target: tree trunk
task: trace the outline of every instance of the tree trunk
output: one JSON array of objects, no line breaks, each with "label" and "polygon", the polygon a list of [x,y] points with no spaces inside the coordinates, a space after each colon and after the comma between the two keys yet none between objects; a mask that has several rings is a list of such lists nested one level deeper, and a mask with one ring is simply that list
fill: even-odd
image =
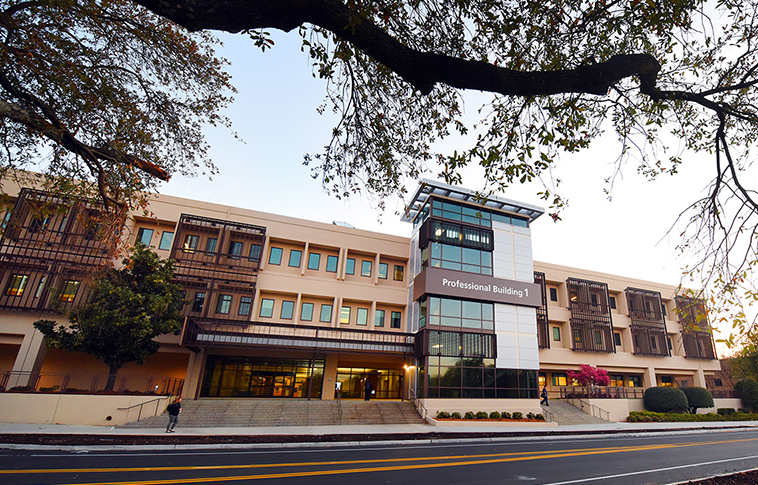
[{"label": "tree trunk", "polygon": [[104,391],[108,392],[113,391],[114,386],[116,381],[118,371],[120,370],[120,366],[118,367],[110,367],[108,379],[105,386]]}]

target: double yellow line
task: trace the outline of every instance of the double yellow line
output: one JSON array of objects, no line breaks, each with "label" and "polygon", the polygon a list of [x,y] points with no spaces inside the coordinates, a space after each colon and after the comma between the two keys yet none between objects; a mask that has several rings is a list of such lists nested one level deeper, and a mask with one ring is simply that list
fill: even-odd
[{"label": "double yellow line", "polygon": [[411,458],[379,459],[292,463],[236,465],[143,467],[52,469],[0,470],[0,475],[75,474],[131,472],[204,471],[221,470],[240,470],[306,467],[373,465],[396,463],[396,465],[278,473],[268,473],[255,475],[203,477],[199,478],[163,479],[115,482],[89,482],[88,485],[159,485],[216,482],[333,475],[374,472],[490,464],[577,456],[596,455],[699,446],[709,446],[757,441],[757,438],[716,441],[598,448],[557,451],[543,451],[450,456],[415,457]]}]

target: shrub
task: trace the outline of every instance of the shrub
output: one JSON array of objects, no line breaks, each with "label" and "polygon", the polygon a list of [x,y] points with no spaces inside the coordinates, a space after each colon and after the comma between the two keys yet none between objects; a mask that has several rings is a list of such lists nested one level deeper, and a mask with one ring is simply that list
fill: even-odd
[{"label": "shrub", "polygon": [[464,415],[464,419],[471,420],[475,419],[476,417],[475,413],[471,411],[467,411]]},{"label": "shrub", "polygon": [[735,388],[740,390],[742,403],[744,407],[749,409],[754,413],[758,408],[758,383],[753,379],[745,379],[738,382]]},{"label": "shrub", "polygon": [[460,412],[454,412],[449,416],[453,419],[461,419],[461,417],[462,417]]},{"label": "shrub", "polygon": [[436,418],[439,419],[446,419],[450,418],[450,414],[444,411],[438,411],[436,415]]},{"label": "shrub", "polygon": [[513,412],[512,414],[512,418],[518,420],[523,419],[523,413],[519,412]]},{"label": "shrub", "polygon": [[489,419],[493,419],[497,420],[501,419],[501,415],[498,411],[494,411],[489,414]]},{"label": "shrub", "polygon": [[487,419],[488,417],[488,413],[484,411],[480,411],[476,413],[476,419]]},{"label": "shrub", "polygon": [[8,392],[33,392],[36,390],[31,386],[16,386],[9,389],[8,388]]},{"label": "shrub", "polygon": [[512,416],[510,412],[501,412],[501,419],[512,419]]},{"label": "shrub", "polygon": [[681,389],[672,387],[654,387],[647,389],[644,393],[644,406],[649,411],[662,413],[673,412],[684,412],[689,408],[688,404],[687,397]]},{"label": "shrub", "polygon": [[540,414],[536,414],[534,418],[535,419],[539,421],[545,421],[545,418],[543,414],[539,413]]},{"label": "shrub", "polygon": [[722,416],[728,416],[732,415],[736,413],[736,410],[733,408],[718,408],[716,413]]},{"label": "shrub", "polygon": [[39,391],[42,392],[57,392],[60,390],[60,386],[58,385],[52,385],[54,386],[47,387],[43,387],[39,388]]},{"label": "shrub", "polygon": [[688,406],[688,411],[692,414],[696,414],[698,408],[709,408],[714,407],[714,403],[712,395],[710,391],[701,387],[683,387],[680,388],[687,398]]}]

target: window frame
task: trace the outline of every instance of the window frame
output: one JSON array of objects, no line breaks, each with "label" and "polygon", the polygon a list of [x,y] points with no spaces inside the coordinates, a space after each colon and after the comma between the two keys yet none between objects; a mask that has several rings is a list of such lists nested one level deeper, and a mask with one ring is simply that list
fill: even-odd
[{"label": "window frame", "polygon": [[388,279],[389,265],[385,263],[380,262],[378,268],[378,279]]},{"label": "window frame", "polygon": [[[273,318],[273,313],[275,305],[275,300],[268,298],[261,299],[261,304],[259,314],[260,318]],[[264,312],[265,309],[265,314]]]},{"label": "window frame", "polygon": [[[20,273],[13,273],[10,277],[4,293],[7,296],[19,297],[23,295],[26,286],[29,280],[29,275]],[[13,284],[18,280],[18,285]]]},{"label": "window frame", "polygon": [[371,277],[372,275],[372,271],[373,261],[367,260],[362,260],[361,263],[361,272],[360,276],[365,277]]},{"label": "window frame", "polygon": [[[294,249],[290,249],[290,252],[288,260],[288,267],[291,267],[300,268],[302,263],[302,255],[303,251],[301,250]],[[297,264],[293,264],[293,259],[296,255],[297,259]]]},{"label": "window frame", "polygon": [[[238,307],[238,315],[243,316],[249,316],[252,308],[252,297],[248,296],[241,296],[240,301]],[[243,312],[243,305],[246,310],[247,311]]]},{"label": "window frame", "polygon": [[215,309],[215,313],[218,314],[228,315],[230,313],[232,304],[233,298],[231,294],[219,294],[217,300],[217,304]]},{"label": "window frame", "polygon": [[352,307],[343,305],[341,308],[340,314],[340,318],[339,323],[345,325],[350,324],[351,312],[351,308]]},{"label": "window frame", "polygon": [[[402,327],[402,312],[400,311],[391,311],[390,324],[390,328],[399,329],[403,328]],[[397,321],[397,326],[396,324]]]},{"label": "window frame", "polygon": [[199,235],[191,234],[186,234],[184,240],[182,244],[182,251],[188,253],[194,253],[197,249],[200,239]]},{"label": "window frame", "polygon": [[160,250],[171,250],[172,246],[173,240],[175,233],[171,231],[164,231],[161,235],[161,237],[158,248]]},{"label": "window frame", "polygon": [[198,313],[203,311],[206,298],[206,292],[200,291],[196,291],[193,297],[192,305],[190,311],[194,313]]},{"label": "window frame", "polygon": [[[332,322],[333,314],[333,305],[331,304],[321,304],[319,319],[319,322],[326,323],[330,323]],[[325,319],[324,311],[328,311],[328,319]]]},{"label": "window frame", "polygon": [[[68,279],[63,281],[62,289],[58,298],[59,301],[66,302],[73,302],[75,299],[81,284],[79,280]],[[73,293],[67,293],[72,286],[73,288]]]},{"label": "window frame", "polygon": [[206,241],[206,245],[205,250],[206,253],[215,253],[217,248],[218,240],[218,238],[209,237]]},{"label": "window frame", "polygon": [[345,270],[345,274],[348,275],[355,275],[355,266],[356,260],[353,258],[346,258]]},{"label": "window frame", "polygon": [[393,280],[396,281],[404,281],[404,265],[394,265]]},{"label": "window frame", "polygon": [[[338,257],[333,255],[327,255],[327,259],[325,271],[328,272],[336,273],[337,272],[338,264]],[[331,266],[333,261],[333,269],[330,269]]]},{"label": "window frame", "polygon": [[270,252],[268,260],[268,264],[274,265],[281,266],[281,263],[283,255],[283,248],[279,247],[274,247],[270,247]]},{"label": "window frame", "polygon": [[[280,319],[287,320],[294,320],[294,315],[295,301],[289,300],[283,300],[281,305],[280,314]],[[285,309],[290,310],[287,312],[289,316],[285,316]]]},{"label": "window frame", "polygon": [[377,309],[376,311],[375,309],[375,318],[374,327],[384,328],[385,326],[386,314],[385,310],[381,309]]},{"label": "window frame", "polygon": [[357,308],[356,319],[356,325],[363,326],[367,326],[368,324],[368,316],[369,310],[366,308]]},{"label": "window frame", "polygon": [[[301,304],[300,315],[300,320],[303,321],[313,321],[313,315],[315,307],[314,303],[308,302],[302,302]],[[307,318],[304,317],[304,310],[306,307],[306,305],[309,306],[309,317]]]},{"label": "window frame", "polygon": [[[142,242],[146,247],[149,247],[155,232],[154,229],[143,227],[139,227],[137,233],[135,244],[138,242]],[[149,231],[149,236],[146,243],[144,240],[145,236]]]},{"label": "window frame", "polygon": [[553,328],[552,326],[553,333],[552,331],[553,337],[553,341],[557,341],[557,342],[561,341],[561,331],[560,327],[556,326],[554,326]]},{"label": "window frame", "polygon": [[307,269],[310,270],[319,271],[320,265],[321,253],[309,252],[308,254]]}]

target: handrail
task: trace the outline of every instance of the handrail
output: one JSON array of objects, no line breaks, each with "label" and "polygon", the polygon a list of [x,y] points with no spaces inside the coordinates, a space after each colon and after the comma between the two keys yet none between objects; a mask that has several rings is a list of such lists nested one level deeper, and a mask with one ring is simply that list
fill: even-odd
[{"label": "handrail", "polygon": [[554,414],[551,412],[543,408],[542,409],[543,413],[545,416],[545,420],[546,422],[550,422],[554,420]]},{"label": "handrail", "polygon": [[[610,412],[603,409],[593,404],[587,402],[581,399],[574,398],[570,400],[571,404],[585,412],[585,406],[590,407],[590,412],[588,413],[594,417],[596,417],[610,421]],[[575,400],[579,401],[580,405],[578,407],[573,401]],[[602,414],[602,413],[605,413],[605,419]]]},{"label": "handrail", "polygon": [[119,410],[128,410],[136,407],[140,408],[138,415],[137,421],[141,420],[141,413],[144,405],[157,401],[156,407],[156,411],[154,416],[157,416],[160,403],[163,399],[170,399],[172,395],[168,395],[154,399],[138,404],[123,408],[116,408]]},{"label": "handrail", "polygon": [[[428,411],[424,405],[418,397],[417,397],[415,389],[409,388],[411,400],[413,401],[417,409],[420,413],[423,420],[426,421],[428,415]],[[418,410],[420,406],[421,410]],[[420,411],[423,410],[423,412]]]}]

